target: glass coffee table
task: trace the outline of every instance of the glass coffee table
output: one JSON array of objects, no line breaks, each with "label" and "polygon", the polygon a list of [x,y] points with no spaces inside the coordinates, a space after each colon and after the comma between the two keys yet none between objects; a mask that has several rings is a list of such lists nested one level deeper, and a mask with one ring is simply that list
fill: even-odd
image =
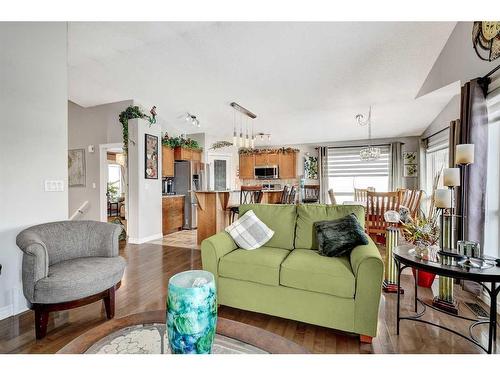
[{"label": "glass coffee table", "polygon": [[[165,309],[147,312],[139,313],[108,321],[84,333],[59,350],[57,354],[166,354],[170,352],[165,322],[166,318]],[[242,323],[218,317],[216,335],[212,349],[212,354],[304,354],[309,353],[306,349],[291,341],[265,330]]]}]

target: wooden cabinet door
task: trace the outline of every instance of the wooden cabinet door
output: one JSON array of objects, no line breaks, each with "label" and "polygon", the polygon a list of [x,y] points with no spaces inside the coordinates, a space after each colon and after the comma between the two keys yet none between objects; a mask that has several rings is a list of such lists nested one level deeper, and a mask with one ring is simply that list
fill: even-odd
[{"label": "wooden cabinet door", "polygon": [[254,172],[255,160],[254,155],[240,155],[239,158],[239,178],[242,179],[255,179]]},{"label": "wooden cabinet door", "polygon": [[180,147],[176,147],[174,150],[174,154],[175,160],[191,160],[192,158],[192,150]]},{"label": "wooden cabinet door", "polygon": [[164,197],[162,200],[162,231],[164,235],[177,231],[181,230],[183,225],[184,219],[184,197]]},{"label": "wooden cabinet door", "polygon": [[192,159],[190,160],[197,161],[201,161],[201,151],[196,150],[192,150],[191,156],[192,154]]},{"label": "wooden cabinet door", "polygon": [[162,150],[162,177],[173,177],[174,175],[174,150],[171,148],[163,145]]},{"label": "wooden cabinet door", "polygon": [[267,154],[267,166],[275,166],[279,165],[279,155],[281,154],[275,153],[271,153]]},{"label": "wooden cabinet door", "polygon": [[256,154],[255,157],[255,166],[267,166],[268,164],[268,160],[266,152],[261,154]]},{"label": "wooden cabinet door", "polygon": [[296,153],[281,153],[279,159],[279,177],[283,179],[297,178],[297,162]]}]

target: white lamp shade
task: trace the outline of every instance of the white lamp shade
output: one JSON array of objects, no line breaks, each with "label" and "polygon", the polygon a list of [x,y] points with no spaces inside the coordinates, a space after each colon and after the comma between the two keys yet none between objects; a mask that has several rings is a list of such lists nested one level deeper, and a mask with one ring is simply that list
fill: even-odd
[{"label": "white lamp shade", "polygon": [[434,198],[435,206],[438,208],[451,208],[452,197],[452,193],[451,190],[447,189],[436,189],[435,191]]},{"label": "white lamp shade", "polygon": [[460,186],[460,169],[458,168],[445,168],[443,171],[443,185],[449,187]]},{"label": "white lamp shade", "polygon": [[474,162],[474,144],[460,144],[456,146],[456,154],[455,158],[456,164],[463,165],[470,164]]}]

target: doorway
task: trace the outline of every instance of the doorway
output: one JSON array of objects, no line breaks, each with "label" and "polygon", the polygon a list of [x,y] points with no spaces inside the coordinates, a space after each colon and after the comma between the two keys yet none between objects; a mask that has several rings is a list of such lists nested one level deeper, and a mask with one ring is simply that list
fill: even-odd
[{"label": "doorway", "polygon": [[128,190],[126,161],[126,157],[123,151],[122,144],[103,144],[99,146],[100,155],[100,220],[104,222],[111,222],[117,224],[122,225],[125,231],[127,231],[128,205]]},{"label": "doorway", "polygon": [[232,188],[231,174],[232,166],[232,155],[228,154],[217,154],[213,153],[208,155],[208,184],[208,188],[211,190],[228,190]]}]

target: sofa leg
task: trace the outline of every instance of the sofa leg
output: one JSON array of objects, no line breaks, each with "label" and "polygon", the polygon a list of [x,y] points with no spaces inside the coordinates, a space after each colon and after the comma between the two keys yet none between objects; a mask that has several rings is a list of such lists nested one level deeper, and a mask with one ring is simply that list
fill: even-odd
[{"label": "sofa leg", "polygon": [[47,331],[48,319],[49,312],[44,310],[44,309],[39,307],[35,307],[34,312],[35,310],[35,329],[36,339],[38,340],[43,339],[46,335]]},{"label": "sofa leg", "polygon": [[114,286],[109,289],[108,290],[107,295],[103,298],[106,312],[107,319],[111,319],[114,317],[115,313],[115,291],[116,287]]},{"label": "sofa leg", "polygon": [[372,342],[373,337],[364,335],[360,335],[360,342],[362,343],[371,344]]}]

